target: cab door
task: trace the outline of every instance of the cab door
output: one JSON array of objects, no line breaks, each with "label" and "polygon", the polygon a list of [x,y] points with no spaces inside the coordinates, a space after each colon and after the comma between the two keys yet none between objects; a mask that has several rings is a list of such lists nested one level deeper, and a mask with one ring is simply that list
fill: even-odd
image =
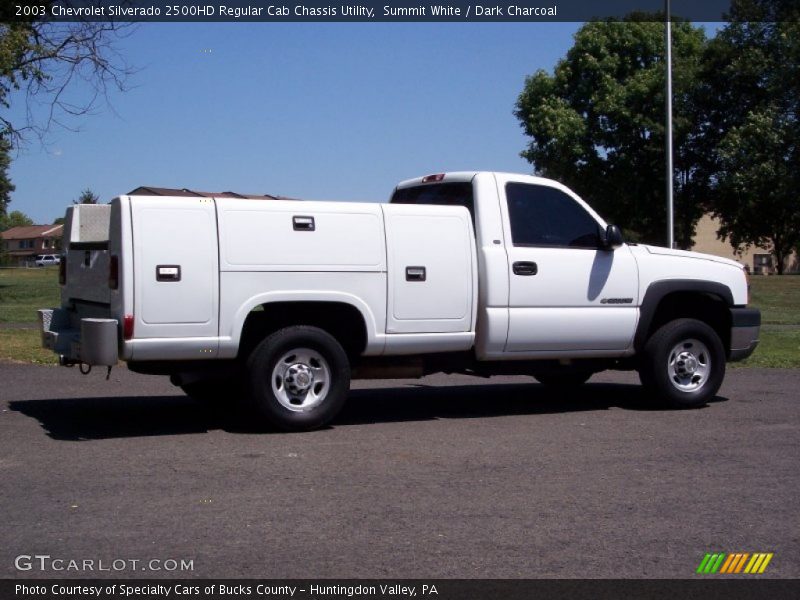
[{"label": "cab door", "polygon": [[132,197],[131,201],[134,257],[134,294],[135,338],[183,338],[214,337],[218,336],[219,275],[216,213],[214,201],[210,198],[176,197]]},{"label": "cab door", "polygon": [[497,176],[507,245],[509,280],[509,331],[505,348],[506,353],[549,353],[555,355],[560,351],[623,352],[631,345],[638,316],[638,270],[630,249],[624,245],[612,250],[602,248],[601,236],[605,226],[580,200],[565,188],[547,180],[516,181]]}]

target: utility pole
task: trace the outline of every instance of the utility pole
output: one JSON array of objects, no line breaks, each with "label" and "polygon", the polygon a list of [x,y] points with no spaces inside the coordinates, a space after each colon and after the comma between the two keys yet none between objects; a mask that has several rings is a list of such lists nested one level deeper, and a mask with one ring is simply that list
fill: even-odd
[{"label": "utility pole", "polygon": [[666,48],[666,168],[667,224],[667,241],[669,249],[674,247],[674,223],[673,200],[673,151],[672,140],[673,136],[672,123],[672,82],[671,19],[670,0],[665,0],[666,24],[665,44]]}]

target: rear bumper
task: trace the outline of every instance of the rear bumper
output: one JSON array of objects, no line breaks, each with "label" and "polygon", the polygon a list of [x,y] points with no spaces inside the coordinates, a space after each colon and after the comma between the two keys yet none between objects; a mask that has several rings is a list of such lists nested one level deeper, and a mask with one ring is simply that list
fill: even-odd
[{"label": "rear bumper", "polygon": [[748,358],[755,350],[759,342],[759,338],[761,319],[761,315],[759,309],[745,308],[731,308],[732,319],[730,351],[729,358],[730,361],[739,361]]},{"label": "rear bumper", "polygon": [[38,313],[41,332],[42,346],[58,354],[60,365],[69,365],[80,363],[96,366],[115,366],[119,358],[119,324],[116,319],[100,318],[77,318],[74,312],[60,308],[55,309],[40,309]]}]

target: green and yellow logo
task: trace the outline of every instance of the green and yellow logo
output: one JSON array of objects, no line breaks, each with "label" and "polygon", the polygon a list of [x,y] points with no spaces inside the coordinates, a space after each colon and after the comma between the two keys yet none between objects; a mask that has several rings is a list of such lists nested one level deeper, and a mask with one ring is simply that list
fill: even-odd
[{"label": "green and yellow logo", "polygon": [[773,553],[706,553],[698,567],[696,573],[701,574],[759,574],[764,573],[768,565],[773,557]]}]

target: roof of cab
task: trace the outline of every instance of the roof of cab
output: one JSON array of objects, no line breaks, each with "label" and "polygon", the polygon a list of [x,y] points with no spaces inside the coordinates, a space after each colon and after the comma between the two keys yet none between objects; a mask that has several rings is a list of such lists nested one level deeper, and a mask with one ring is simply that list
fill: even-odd
[{"label": "roof of cab", "polygon": [[[487,171],[457,171],[453,172],[445,172],[433,173],[411,179],[402,181],[395,187],[400,188],[410,187],[420,185],[432,185],[450,182],[466,182],[471,181],[478,175],[485,174],[505,176],[509,176],[533,183],[548,185],[563,186],[560,183],[554,180],[529,174]],[[425,181],[425,180],[434,176],[438,176],[435,180]]]}]

